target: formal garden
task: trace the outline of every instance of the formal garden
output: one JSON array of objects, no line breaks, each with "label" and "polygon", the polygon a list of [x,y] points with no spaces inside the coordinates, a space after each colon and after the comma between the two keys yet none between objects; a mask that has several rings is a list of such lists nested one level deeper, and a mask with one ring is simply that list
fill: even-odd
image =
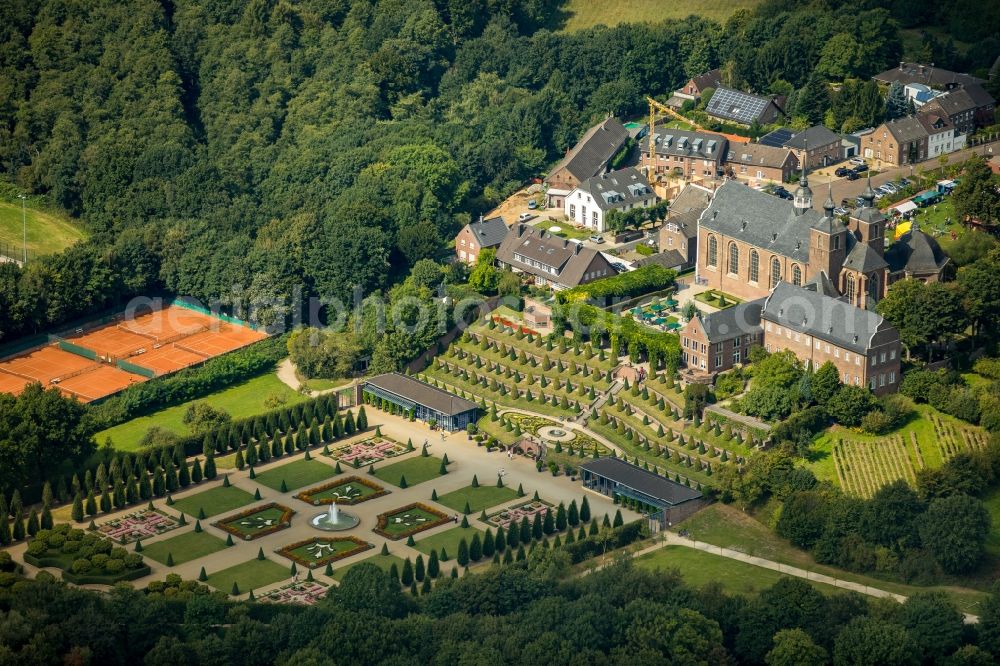
[{"label": "formal garden", "polygon": [[386,495],[389,491],[377,484],[359,476],[348,476],[302,491],[295,495],[295,498],[312,505],[333,504],[352,505]]},{"label": "formal garden", "polygon": [[145,508],[102,523],[98,525],[98,532],[120,544],[127,544],[145,538],[156,536],[176,528],[179,524],[178,520],[155,508]]},{"label": "formal garden", "polygon": [[232,516],[222,519],[214,525],[242,540],[252,540],[275,532],[290,527],[292,517],[295,511],[282,505],[273,502],[252,508]]},{"label": "formal garden", "polygon": [[60,569],[64,580],[80,585],[90,583],[113,584],[119,581],[133,580],[149,574],[150,570],[139,553],[131,553],[95,532],[72,528],[69,524],[61,524],[49,529],[40,529],[29,543],[24,558],[25,562],[37,567],[52,567]]},{"label": "formal garden", "polygon": [[[540,499],[533,499],[529,501],[512,505],[487,514],[486,522],[495,527],[501,526],[507,529],[513,524],[519,524],[524,518],[532,522],[537,514],[544,520],[545,516],[552,510],[553,504]],[[587,502],[586,497],[583,502]]]},{"label": "formal garden", "polygon": [[262,602],[281,604],[292,604],[309,606],[314,605],[326,596],[329,589],[328,584],[317,580],[301,580],[278,587],[260,598]]},{"label": "formal garden", "polygon": [[343,444],[329,449],[331,457],[341,462],[357,468],[381,461],[404,454],[412,450],[412,443],[408,446],[382,435],[376,435],[362,440]]},{"label": "formal garden", "polygon": [[351,535],[346,537],[315,537],[285,546],[276,551],[280,555],[287,558],[300,565],[312,569],[324,566],[331,563],[360,553],[373,548],[371,544]]},{"label": "formal garden", "polygon": [[447,523],[452,519],[443,513],[431,507],[421,503],[414,503],[377,516],[377,525],[373,532],[392,540],[397,540],[409,537],[421,532]]}]

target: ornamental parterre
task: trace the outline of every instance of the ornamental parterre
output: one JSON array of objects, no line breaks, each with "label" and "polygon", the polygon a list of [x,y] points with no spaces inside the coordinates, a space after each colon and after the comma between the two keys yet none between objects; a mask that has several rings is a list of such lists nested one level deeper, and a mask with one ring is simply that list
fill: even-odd
[{"label": "ornamental parterre", "polygon": [[398,540],[449,522],[450,518],[442,512],[421,503],[414,503],[386,513],[379,514],[377,525],[372,531],[391,540]]},{"label": "ornamental parterre", "polygon": [[385,488],[366,479],[355,476],[350,476],[345,478],[337,479],[300,492],[294,497],[304,502],[317,506],[335,502],[339,505],[352,505],[380,497],[390,493]]},{"label": "ornamental parterre", "polygon": [[373,545],[353,536],[345,537],[315,537],[288,545],[275,552],[303,566],[314,569],[325,565],[357,554],[373,548]]},{"label": "ornamental parterre", "polygon": [[288,528],[291,523],[291,518],[295,511],[282,505],[274,502],[249,509],[221,520],[213,524],[220,529],[248,541]]}]

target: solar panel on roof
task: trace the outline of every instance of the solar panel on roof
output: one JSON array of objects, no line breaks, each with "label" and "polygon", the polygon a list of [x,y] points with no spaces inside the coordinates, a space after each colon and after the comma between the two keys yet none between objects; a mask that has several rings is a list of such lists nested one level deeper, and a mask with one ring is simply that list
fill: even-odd
[{"label": "solar panel on roof", "polygon": [[790,130],[786,128],[779,128],[765,135],[759,139],[759,143],[763,145],[780,148],[784,146],[784,144],[794,136],[794,133]]},{"label": "solar panel on roof", "polygon": [[750,124],[761,115],[769,100],[739,91],[723,88],[719,88],[711,98],[708,108],[709,113],[720,117],[729,118],[745,124]]}]

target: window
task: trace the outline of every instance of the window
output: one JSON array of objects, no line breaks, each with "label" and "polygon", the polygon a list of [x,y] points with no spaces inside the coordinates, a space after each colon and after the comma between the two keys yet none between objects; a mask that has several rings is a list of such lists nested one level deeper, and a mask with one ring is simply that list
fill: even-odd
[{"label": "window", "polygon": [[707,262],[709,266],[717,267],[718,263],[718,244],[717,239],[713,236],[709,236],[708,241],[708,249]]},{"label": "window", "polygon": [[771,322],[766,322],[766,331],[770,332],[772,329],[772,327]]},{"label": "window", "polygon": [[875,377],[871,378],[869,382],[869,386],[870,390],[875,390],[876,386],[876,382]]},{"label": "window", "polygon": [[771,346],[769,343],[765,345],[766,350],[769,354],[771,351]]},{"label": "window", "polygon": [[716,346],[716,353],[718,354],[722,354],[724,350],[724,344],[723,342],[719,342]]},{"label": "window", "polygon": [[706,345],[705,343],[701,343],[700,347],[700,351],[703,353],[706,353],[707,349]]},{"label": "window", "polygon": [[668,247],[672,247],[673,245],[673,239],[672,237],[668,237]]},{"label": "window", "polygon": [[684,348],[688,348],[688,340],[686,337],[682,337],[682,345]]},{"label": "window", "polygon": [[569,209],[569,217],[571,218],[575,218],[576,216],[576,208],[575,204],[570,204]]},{"label": "window", "polygon": [[834,348],[834,356],[839,359],[840,357],[840,352],[839,348]]},{"label": "window", "polygon": [[879,281],[877,275],[872,275],[870,279],[869,286],[869,295],[871,299],[876,300],[879,298]]},{"label": "window", "polygon": [[889,355],[890,360],[895,360],[896,356],[896,352],[894,349],[890,351],[890,357]]},{"label": "window", "polygon": [[740,363],[741,359],[741,351],[738,349],[733,352],[733,363],[736,364]]},{"label": "window", "polygon": [[857,365],[861,365],[862,361],[862,358],[859,354],[858,356],[855,356],[855,364]]},{"label": "window", "polygon": [[826,354],[830,354],[830,346],[829,344],[825,344],[825,348],[824,350]]},{"label": "window", "polygon": [[718,368],[722,366],[722,357],[721,355],[717,355],[715,359],[715,367]]},{"label": "window", "polygon": [[731,274],[738,274],[739,270],[739,250],[736,243],[730,243],[729,248],[729,261],[728,272]]},{"label": "window", "polygon": [[777,257],[773,257],[771,263],[771,275],[770,288],[774,288],[781,279],[781,265],[779,260]]},{"label": "window", "polygon": [[801,286],[802,282],[802,274],[801,269],[798,265],[794,265],[792,270],[793,284],[797,286]]},{"label": "window", "polygon": [[884,388],[885,384],[885,374],[883,373],[879,375],[879,386]]},{"label": "window", "polygon": [[463,238],[460,243],[463,248],[466,244],[466,240]]},{"label": "window", "polygon": [[733,343],[734,347],[739,348],[741,345],[742,340],[740,336],[738,336],[734,339]]},{"label": "window", "polygon": [[598,220],[599,216],[597,211],[592,212],[592,221],[595,228],[598,224]]},{"label": "window", "polygon": [[749,262],[749,282],[758,282],[759,278],[759,256],[757,250],[751,250]]},{"label": "window", "polygon": [[889,376],[889,384],[894,384],[895,382],[895,373],[894,371],[890,371]]},{"label": "window", "polygon": [[855,299],[855,277],[851,274],[847,274],[845,281],[845,295],[849,303],[853,303]]},{"label": "window", "polygon": [[875,366],[877,362],[877,358],[874,354],[871,358],[871,366],[873,367]]},{"label": "window", "polygon": [[851,358],[851,357],[850,353],[845,351],[845,355],[844,357],[846,362],[850,362]]},{"label": "window", "polygon": [[848,385],[849,381],[849,373],[845,371],[843,374],[843,383]]},{"label": "window", "polygon": [[886,361],[886,353],[884,352],[882,352],[880,356],[880,363],[885,363]]},{"label": "window", "polygon": [[840,248],[840,236],[838,235],[833,237],[833,249],[835,250],[839,250]]}]

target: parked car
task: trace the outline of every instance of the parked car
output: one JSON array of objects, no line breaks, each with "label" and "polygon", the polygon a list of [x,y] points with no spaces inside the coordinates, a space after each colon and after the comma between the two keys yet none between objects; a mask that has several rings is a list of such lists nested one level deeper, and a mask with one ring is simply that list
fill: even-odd
[{"label": "parked car", "polygon": [[848,209],[851,209],[855,207],[855,200],[851,198],[843,198],[840,202],[840,207]]},{"label": "parked car", "polygon": [[862,163],[853,168],[854,172],[859,174],[868,171],[868,167],[869,168],[866,164]]},{"label": "parked car", "polygon": [[888,182],[882,186],[882,189],[894,194],[899,190],[892,182]]},{"label": "parked car", "polygon": [[521,213],[518,217],[518,222],[525,222],[534,219],[535,215],[528,213]]},{"label": "parked car", "polygon": [[860,196],[858,196],[855,201],[856,201],[857,206],[864,206],[865,204],[865,200]]},{"label": "parked car", "polygon": [[849,163],[852,164],[859,165],[864,164],[864,159],[860,157],[857,156],[850,158]]},{"label": "parked car", "polygon": [[790,200],[794,198],[792,194],[788,190],[781,186],[774,189],[774,195],[775,195],[783,199]]},{"label": "parked car", "polygon": [[834,209],[834,214],[838,216],[846,215],[849,212],[847,208],[841,207],[839,207]]},{"label": "parked car", "polygon": [[906,178],[901,178],[898,182],[898,186],[900,189],[904,188],[910,184],[910,181]]},{"label": "parked car", "polygon": [[835,170],[835,176],[840,177],[845,177],[852,170],[846,167],[840,167]]},{"label": "parked car", "polygon": [[847,173],[846,178],[850,181],[857,180],[859,177],[858,173],[852,170]]},{"label": "parked car", "polygon": [[589,237],[589,240],[594,243],[599,244],[604,243],[604,238],[600,235],[593,235]]},{"label": "parked car", "polygon": [[536,200],[532,199],[528,201],[528,208],[532,210],[534,210],[537,208],[537,204]]}]

